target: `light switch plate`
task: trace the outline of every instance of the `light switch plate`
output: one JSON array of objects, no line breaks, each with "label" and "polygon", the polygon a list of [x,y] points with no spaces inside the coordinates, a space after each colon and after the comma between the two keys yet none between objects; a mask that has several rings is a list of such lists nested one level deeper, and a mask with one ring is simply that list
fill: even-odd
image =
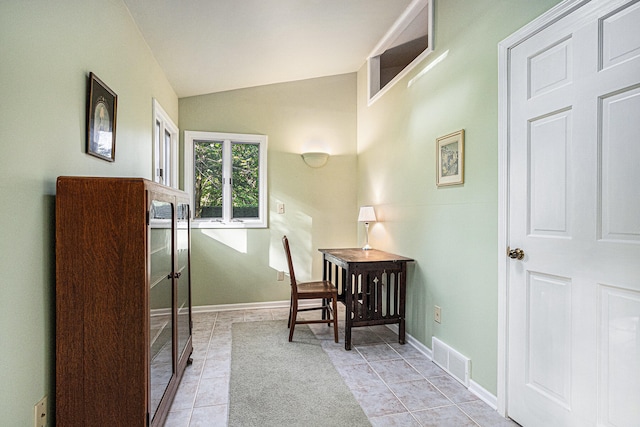
[{"label": "light switch plate", "polygon": [[440,307],[436,305],[434,308],[434,319],[437,323],[441,323],[441,309]]}]

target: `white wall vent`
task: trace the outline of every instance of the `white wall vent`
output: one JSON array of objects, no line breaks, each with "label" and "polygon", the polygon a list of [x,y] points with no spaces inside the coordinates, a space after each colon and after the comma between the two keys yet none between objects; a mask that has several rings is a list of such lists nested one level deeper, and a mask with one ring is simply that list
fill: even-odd
[{"label": "white wall vent", "polygon": [[440,340],[435,337],[432,337],[433,361],[435,363],[460,382],[466,387],[469,387],[470,373],[470,359],[464,356]]}]

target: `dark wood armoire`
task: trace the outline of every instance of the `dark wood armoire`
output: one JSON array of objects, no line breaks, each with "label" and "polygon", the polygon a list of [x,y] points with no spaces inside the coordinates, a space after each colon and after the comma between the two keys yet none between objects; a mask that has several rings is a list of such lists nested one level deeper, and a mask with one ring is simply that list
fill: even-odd
[{"label": "dark wood armoire", "polygon": [[59,177],[57,181],[56,208],[56,426],[159,426],[163,424],[192,351],[190,271],[190,208],[188,195],[181,191],[138,178]]}]

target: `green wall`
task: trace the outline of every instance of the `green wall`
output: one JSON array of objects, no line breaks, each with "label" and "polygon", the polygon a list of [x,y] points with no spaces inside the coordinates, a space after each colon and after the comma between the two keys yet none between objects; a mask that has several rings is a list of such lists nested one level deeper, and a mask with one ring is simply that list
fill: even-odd
[{"label": "green wall", "polygon": [[[133,22],[128,11],[120,0],[68,0],[51,2],[26,0],[0,1],[0,191],[3,201],[0,205],[0,353],[0,425],[33,426],[33,405],[48,394],[50,410],[53,416],[55,281],[54,235],[55,180],[58,175],[87,175],[152,177],[152,98],[156,98],[177,123],[178,117],[178,99]],[[110,163],[85,154],[87,75],[92,71],[118,94],[116,162]]]},{"label": "green wall", "polygon": [[[371,227],[371,245],[417,260],[408,274],[407,332],[430,348],[433,335],[472,359],[472,379],[495,396],[497,388],[497,179],[498,101],[497,43],[554,5],[559,0],[435,0],[435,50],[430,56],[372,105],[367,107],[366,89],[367,83],[366,66],[358,72],[358,204],[373,204],[382,220]],[[436,138],[465,128],[465,180],[464,185],[436,188]],[[408,87],[408,81],[447,50],[447,57]],[[442,308],[442,324],[434,322],[434,304]]]},{"label": "green wall", "polygon": [[[152,98],[156,98],[183,130],[268,134],[269,228],[257,230],[193,230],[194,305],[209,305],[287,300],[288,282],[276,282],[276,271],[286,269],[280,239],[285,232],[290,238],[300,280],[321,277],[320,247],[361,245],[364,231],[356,222],[358,205],[373,203],[381,220],[370,228],[372,246],[417,259],[409,274],[408,333],[430,346],[430,336],[437,336],[472,359],[472,379],[494,394],[496,389],[497,334],[497,43],[559,1],[555,0],[436,0],[435,53],[371,107],[366,104],[364,66],[358,73],[178,99],[120,0],[66,0],[55,2],[18,0],[0,2],[0,191],[5,202],[0,206],[0,369],[0,420],[11,425],[32,425],[33,405],[46,393],[52,406],[54,379],[54,234],[55,178],[60,175],[151,176]],[[116,160],[113,164],[85,155],[86,77],[92,70],[119,95]],[[435,138],[462,128],[466,130],[466,166],[464,186],[435,188]],[[304,142],[321,138],[333,153],[325,168],[311,170],[299,157]],[[447,49],[448,57],[408,89],[406,82]],[[433,305],[442,306],[442,325],[433,323]],[[286,204],[285,215],[275,211],[278,202]]]},{"label": "green wall", "polygon": [[[180,130],[263,134],[268,135],[268,177],[269,229],[232,230],[194,229],[192,235],[192,259],[193,306],[274,301],[288,301],[290,295],[288,278],[284,281],[276,281],[277,271],[287,271],[281,239],[285,233],[289,237],[298,280],[321,279],[321,256],[317,248],[337,246],[353,246],[356,242],[357,211],[355,182],[356,178],[356,73],[272,85],[179,99]],[[323,141],[332,155],[323,168],[312,169],[304,163],[300,155],[306,142],[312,140]],[[285,203],[285,214],[276,213],[277,203]]]}]

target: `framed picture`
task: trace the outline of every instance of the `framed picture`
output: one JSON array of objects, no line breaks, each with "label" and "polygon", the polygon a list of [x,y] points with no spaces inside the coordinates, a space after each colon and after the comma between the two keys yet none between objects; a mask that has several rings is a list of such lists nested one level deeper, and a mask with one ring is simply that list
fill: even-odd
[{"label": "framed picture", "polygon": [[90,72],[89,81],[89,85],[87,125],[88,134],[87,143],[87,153],[97,157],[111,162],[115,161],[116,122],[117,104],[117,95],[94,74]]},{"label": "framed picture", "polygon": [[464,129],[436,139],[436,143],[437,153],[436,157],[437,161],[437,186],[455,185],[464,183]]}]

